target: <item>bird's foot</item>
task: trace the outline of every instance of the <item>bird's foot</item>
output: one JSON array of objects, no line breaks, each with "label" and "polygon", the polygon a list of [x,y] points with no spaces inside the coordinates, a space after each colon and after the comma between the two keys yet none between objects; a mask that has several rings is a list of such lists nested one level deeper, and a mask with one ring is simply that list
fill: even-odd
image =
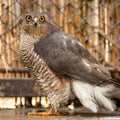
[{"label": "bird's foot", "polygon": [[52,109],[48,110],[50,111],[40,112],[39,111],[33,112],[28,112],[28,115],[33,115],[46,116],[58,116],[62,115],[58,112],[56,112]]}]

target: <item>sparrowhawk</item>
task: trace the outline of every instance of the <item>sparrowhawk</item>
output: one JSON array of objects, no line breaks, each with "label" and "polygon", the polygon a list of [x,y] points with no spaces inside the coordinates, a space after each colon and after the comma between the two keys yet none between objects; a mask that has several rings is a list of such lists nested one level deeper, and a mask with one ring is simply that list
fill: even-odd
[{"label": "sparrowhawk", "polygon": [[56,112],[61,104],[66,103],[73,96],[78,98],[82,105],[96,113],[98,111],[99,107],[103,107],[112,111],[116,110],[116,106],[111,98],[116,98],[120,99],[120,95],[116,93],[120,93],[119,88],[116,82],[112,78],[109,71],[104,67],[97,62],[97,61],[83,45],[77,40],[75,38],[60,30],[46,20],[44,13],[36,12],[33,12],[26,14],[22,24],[21,30],[20,41],[20,55],[23,62],[28,69],[35,80],[35,86],[37,87],[36,92],[41,92],[38,90],[42,89],[48,97],[51,103],[52,108],[52,112]]}]

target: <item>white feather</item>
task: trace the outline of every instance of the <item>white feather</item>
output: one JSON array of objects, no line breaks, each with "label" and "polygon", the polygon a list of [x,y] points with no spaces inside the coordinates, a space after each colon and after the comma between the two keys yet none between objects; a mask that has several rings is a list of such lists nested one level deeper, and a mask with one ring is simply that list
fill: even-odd
[{"label": "white feather", "polygon": [[84,64],[88,69],[90,72],[92,69],[92,68],[90,64],[89,64],[85,58],[82,58],[82,60]]},{"label": "white feather", "polygon": [[89,109],[96,113],[98,111],[99,105],[101,105],[106,108],[112,111],[114,111],[116,108],[115,104],[109,99],[107,98],[108,94],[108,92],[114,89],[115,88],[111,85],[110,85],[103,87],[94,86],[87,83],[84,83],[80,81],[75,80],[77,81],[73,81],[72,84],[73,90],[75,94],[83,105],[84,106]]},{"label": "white feather", "polygon": [[66,41],[63,41],[63,44],[66,48],[67,44]]},{"label": "white feather", "polygon": [[101,106],[105,107],[105,108],[110,110],[113,111],[116,109],[116,106],[111,99],[106,98],[109,97],[109,92],[113,90],[114,88],[114,86],[112,85],[108,85],[104,87],[96,87],[98,86],[94,87],[94,91],[96,99]]},{"label": "white feather", "polygon": [[84,48],[86,48],[81,44],[78,40],[78,44]]}]

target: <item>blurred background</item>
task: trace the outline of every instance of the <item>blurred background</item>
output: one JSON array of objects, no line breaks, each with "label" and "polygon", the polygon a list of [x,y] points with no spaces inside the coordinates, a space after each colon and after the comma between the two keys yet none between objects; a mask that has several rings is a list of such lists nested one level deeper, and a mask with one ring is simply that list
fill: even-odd
[{"label": "blurred background", "polygon": [[34,80],[31,78],[29,73],[22,63],[19,56],[19,44],[20,30],[21,24],[25,14],[32,11],[40,11],[45,13],[48,21],[53,24],[58,28],[73,36],[83,44],[92,54],[102,65],[108,67],[113,77],[120,77],[120,0],[0,0],[0,108],[4,108],[29,107],[39,105],[44,107],[48,107],[50,103],[48,99],[42,93],[39,98],[33,89]]}]

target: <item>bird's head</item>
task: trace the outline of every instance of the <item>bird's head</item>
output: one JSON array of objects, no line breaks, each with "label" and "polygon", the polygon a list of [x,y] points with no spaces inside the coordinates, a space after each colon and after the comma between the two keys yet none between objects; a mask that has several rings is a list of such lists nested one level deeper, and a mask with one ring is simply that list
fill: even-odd
[{"label": "bird's head", "polygon": [[46,22],[45,15],[43,13],[37,12],[33,12],[26,14],[22,24],[22,30],[26,33],[32,36],[33,37],[38,39],[43,37],[47,35],[49,30],[48,23]]}]

